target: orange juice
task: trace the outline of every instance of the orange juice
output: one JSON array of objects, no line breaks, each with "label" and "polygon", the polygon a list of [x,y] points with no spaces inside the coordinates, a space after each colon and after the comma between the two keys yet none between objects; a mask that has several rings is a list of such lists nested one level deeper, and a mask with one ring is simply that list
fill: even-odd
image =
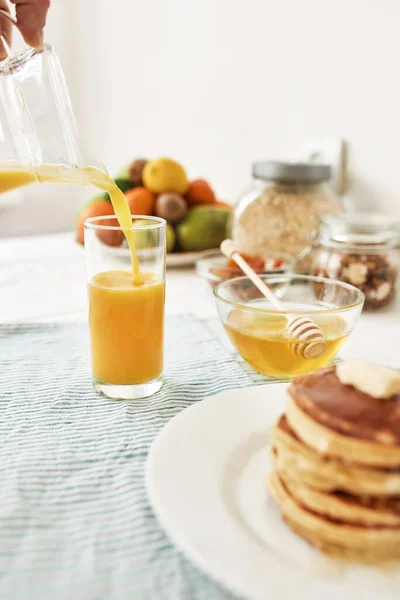
[{"label": "orange juice", "polygon": [[0,193],[3,193],[21,187],[30,183],[34,183],[36,180],[34,173],[27,170],[19,169],[8,169],[0,170]]},{"label": "orange juice", "polygon": [[91,184],[109,193],[115,214],[121,227],[125,228],[124,233],[128,243],[131,256],[133,281],[137,284],[143,283],[133,240],[132,223],[129,206],[123,193],[106,173],[94,167],[84,167],[80,169],[72,168],[60,165],[51,165],[45,164],[37,166],[35,170],[13,163],[9,164],[3,163],[0,169],[0,193],[15,189],[34,182],[80,183]]},{"label": "orange juice", "polygon": [[132,280],[132,274],[127,271],[109,271],[95,275],[89,283],[89,315],[91,339],[92,369],[94,378],[103,383],[119,385],[133,385],[152,381],[161,375],[163,370],[163,324],[165,286],[163,281],[154,273],[142,273],[143,284],[137,286]]}]

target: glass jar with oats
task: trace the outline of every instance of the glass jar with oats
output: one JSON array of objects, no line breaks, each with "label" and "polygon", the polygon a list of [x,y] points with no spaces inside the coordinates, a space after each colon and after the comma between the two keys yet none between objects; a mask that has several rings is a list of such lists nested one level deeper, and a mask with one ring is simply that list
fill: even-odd
[{"label": "glass jar with oats", "polygon": [[312,255],[309,251],[316,238],[320,221],[326,215],[339,213],[343,210],[339,199],[329,186],[328,182],[331,175],[331,169],[329,165],[309,163],[295,163],[265,161],[253,163],[252,168],[253,181],[238,200],[232,216],[231,227],[231,235],[239,251],[248,254],[258,254],[268,251],[284,252],[296,259],[302,258],[298,268],[302,273],[310,271]]}]

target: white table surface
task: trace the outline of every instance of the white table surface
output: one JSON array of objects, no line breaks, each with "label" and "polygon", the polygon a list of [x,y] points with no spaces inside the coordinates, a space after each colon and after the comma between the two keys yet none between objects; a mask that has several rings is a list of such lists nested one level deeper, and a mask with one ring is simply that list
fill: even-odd
[{"label": "white table surface", "polygon": [[[73,234],[55,234],[43,236],[8,238],[0,240],[0,323],[8,323],[49,321],[87,321],[87,306],[85,277],[84,250],[74,242]],[[341,353],[342,357],[362,358],[393,366],[400,367],[400,301],[389,309],[364,313]],[[205,318],[217,316],[213,297],[205,282],[196,276],[194,269],[168,269],[167,274],[167,294],[166,309],[167,313],[189,313]]]}]

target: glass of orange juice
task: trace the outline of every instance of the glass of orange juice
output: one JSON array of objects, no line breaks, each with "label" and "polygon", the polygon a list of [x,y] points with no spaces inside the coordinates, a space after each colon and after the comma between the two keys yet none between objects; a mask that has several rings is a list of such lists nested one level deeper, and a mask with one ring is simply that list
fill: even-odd
[{"label": "glass of orange juice", "polygon": [[[89,304],[89,320],[93,383],[96,390],[109,398],[133,400],[150,396],[161,388],[163,380],[163,343],[165,287],[166,223],[162,218],[133,216],[131,228],[121,228],[115,216],[94,217],[85,221],[85,247]],[[128,248],[127,239],[131,242]]]}]

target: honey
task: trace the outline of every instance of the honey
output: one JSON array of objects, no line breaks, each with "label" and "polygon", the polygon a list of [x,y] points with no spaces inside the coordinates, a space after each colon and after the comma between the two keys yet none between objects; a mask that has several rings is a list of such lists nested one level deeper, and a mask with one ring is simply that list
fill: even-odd
[{"label": "honey", "polygon": [[312,371],[328,365],[347,339],[346,324],[343,318],[336,315],[316,314],[312,316],[313,321],[319,326],[325,337],[327,345],[326,350],[322,355],[314,359],[308,359],[296,354],[293,347],[296,341],[286,330],[287,320],[285,316],[281,314],[251,312],[239,309],[234,309],[230,313],[224,326],[229,337],[241,357],[258,373],[271,377],[290,377]]}]

